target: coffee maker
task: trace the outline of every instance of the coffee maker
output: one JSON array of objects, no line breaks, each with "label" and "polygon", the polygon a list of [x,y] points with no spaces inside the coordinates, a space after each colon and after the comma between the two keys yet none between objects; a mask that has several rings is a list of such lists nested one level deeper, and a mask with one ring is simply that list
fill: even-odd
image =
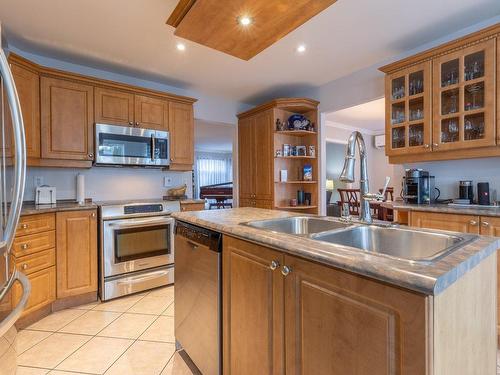
[{"label": "coffee maker", "polygon": [[439,195],[436,196],[436,191],[440,191],[435,188],[435,177],[429,175],[429,172],[421,169],[406,169],[403,179],[402,197],[406,203],[417,204],[429,204],[435,202]]}]

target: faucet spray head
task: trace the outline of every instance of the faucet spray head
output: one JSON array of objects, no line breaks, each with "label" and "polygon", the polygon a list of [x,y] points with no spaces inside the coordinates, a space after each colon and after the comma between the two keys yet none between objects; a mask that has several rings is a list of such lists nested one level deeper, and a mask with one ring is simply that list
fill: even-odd
[{"label": "faucet spray head", "polygon": [[346,155],[344,163],[343,169],[339,178],[342,182],[353,183],[354,181],[355,160],[355,156]]}]

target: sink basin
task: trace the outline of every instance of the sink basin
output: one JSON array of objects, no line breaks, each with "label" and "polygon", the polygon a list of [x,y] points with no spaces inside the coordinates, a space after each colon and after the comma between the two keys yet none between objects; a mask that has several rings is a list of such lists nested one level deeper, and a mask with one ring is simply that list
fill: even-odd
[{"label": "sink basin", "polygon": [[448,254],[453,250],[473,240],[476,236],[468,235],[457,236],[441,233],[433,233],[424,231],[398,228],[371,226],[359,226],[336,232],[316,234],[312,236],[313,239],[339,245],[351,247],[378,254],[400,259],[414,261],[433,261]]},{"label": "sink basin", "polygon": [[298,235],[306,235],[340,229],[345,229],[352,224],[334,221],[313,217],[303,216],[305,217],[291,217],[276,219],[262,220],[249,222],[243,224],[251,227],[273,231],[283,233]]}]

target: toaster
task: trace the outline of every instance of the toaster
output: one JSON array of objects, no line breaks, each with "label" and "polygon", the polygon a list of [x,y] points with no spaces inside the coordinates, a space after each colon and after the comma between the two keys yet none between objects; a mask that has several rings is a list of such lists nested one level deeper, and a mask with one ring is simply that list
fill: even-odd
[{"label": "toaster", "polygon": [[56,188],[54,187],[49,186],[45,185],[41,185],[43,186],[36,187],[35,202],[36,205],[49,204],[56,204]]}]

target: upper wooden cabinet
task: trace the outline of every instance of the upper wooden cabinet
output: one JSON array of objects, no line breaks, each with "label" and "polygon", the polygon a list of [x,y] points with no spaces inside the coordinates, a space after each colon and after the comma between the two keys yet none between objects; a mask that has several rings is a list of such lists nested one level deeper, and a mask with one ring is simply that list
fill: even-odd
[{"label": "upper wooden cabinet", "polygon": [[93,160],[93,126],[94,122],[93,109],[93,87],[89,85],[57,78],[41,77],[41,117],[42,157],[49,159]]},{"label": "upper wooden cabinet", "polygon": [[[25,127],[28,161],[28,166],[67,167],[91,167],[94,157],[94,123],[102,123],[169,131],[171,139],[171,170],[192,170],[194,159],[194,133],[193,104],[195,99],[80,75],[43,67],[11,53],[9,60],[19,96]],[[0,139],[0,148],[4,148],[4,154],[8,157],[12,156],[10,126],[7,125],[5,134],[1,135],[5,139]],[[6,111],[5,116],[9,120],[11,115]]]},{"label": "upper wooden cabinet", "polygon": [[187,104],[174,102],[170,102],[168,106],[169,122],[168,128],[170,132],[170,156],[171,162],[170,169],[179,170],[191,170],[194,162],[194,129],[193,106]]},{"label": "upper wooden cabinet", "polygon": [[399,72],[387,75],[386,80],[386,130],[386,151],[386,155],[401,155],[409,152],[416,153],[429,152],[431,143],[431,62],[424,62]]},{"label": "upper wooden cabinet", "polygon": [[434,109],[433,128],[433,151],[448,150],[489,146],[496,146],[495,104],[495,39],[489,40],[436,58],[433,62],[433,105]]},{"label": "upper wooden cabinet", "polygon": [[117,90],[97,87],[94,89],[95,97],[95,123],[105,123],[115,125],[134,126],[134,95],[130,93]]},{"label": "upper wooden cabinet", "polygon": [[491,27],[457,40],[381,68],[386,75],[386,153],[391,163],[405,163],[412,162],[494,156],[500,156],[500,142],[498,138],[500,95],[497,91],[500,86],[500,79],[495,77],[499,70],[497,59],[500,54],[497,40],[500,33],[500,24]]},{"label": "upper wooden cabinet", "polygon": [[135,125],[140,127],[159,130],[168,131],[169,129],[169,104],[167,100],[141,95],[135,95]]}]

